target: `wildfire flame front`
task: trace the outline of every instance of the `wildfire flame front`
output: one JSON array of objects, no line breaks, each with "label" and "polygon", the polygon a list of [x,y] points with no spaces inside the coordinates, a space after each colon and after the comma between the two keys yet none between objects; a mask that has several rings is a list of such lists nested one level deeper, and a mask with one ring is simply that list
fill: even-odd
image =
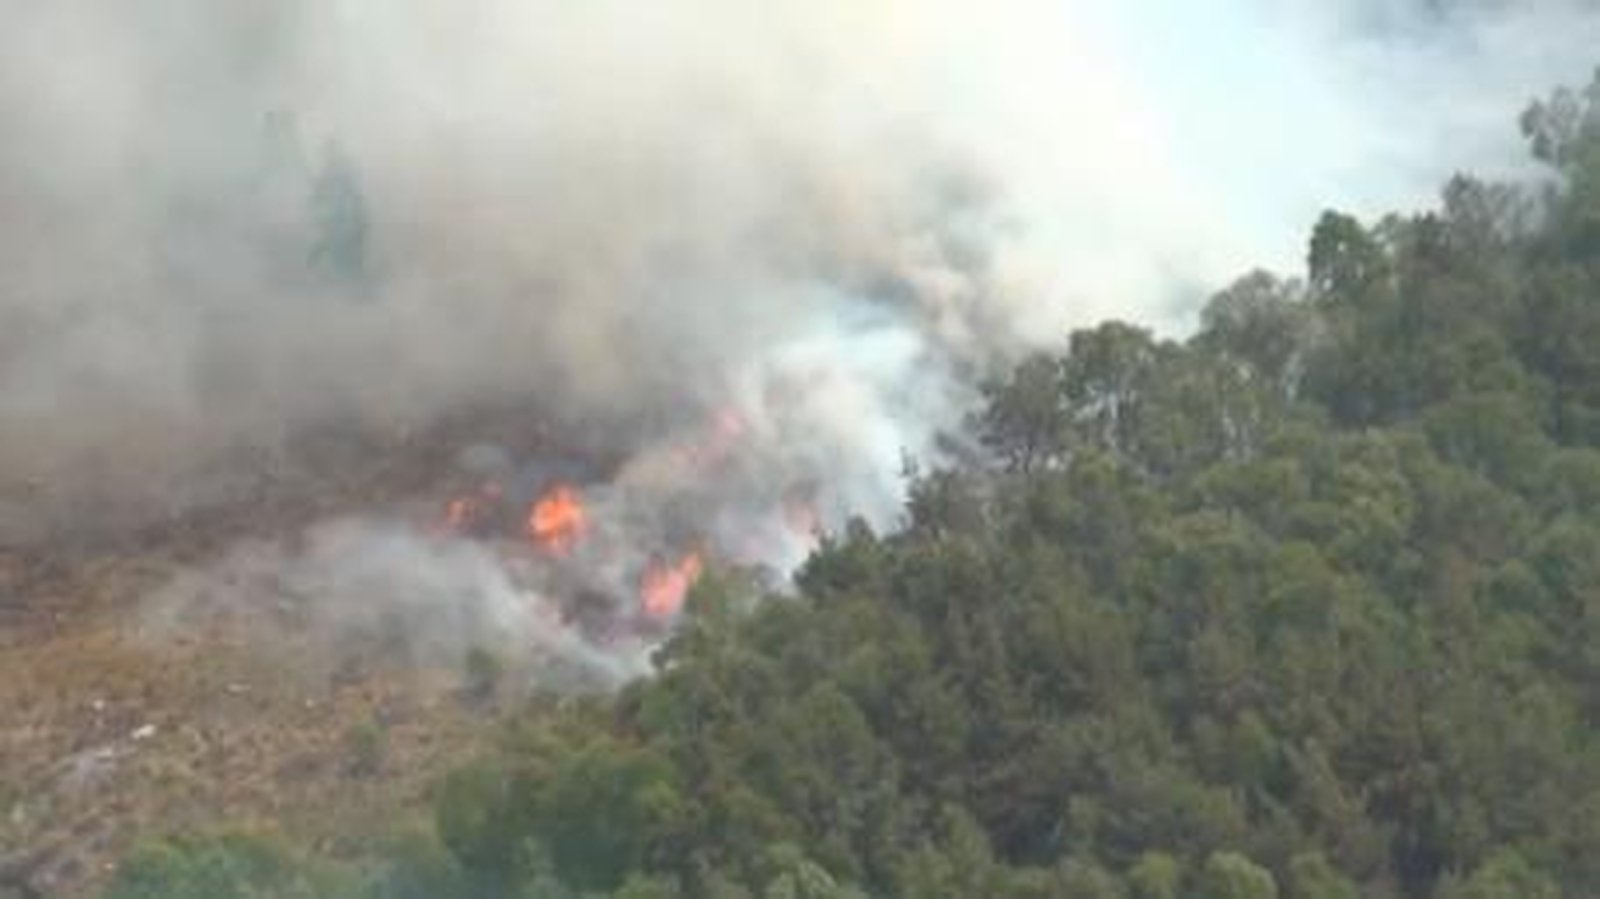
[{"label": "wildfire flame front", "polygon": [[641,603],[645,613],[654,618],[668,618],[680,611],[691,588],[703,573],[703,562],[698,552],[690,552],[673,564],[658,556],[653,558],[642,576],[640,585]]},{"label": "wildfire flame front", "polygon": [[539,548],[556,555],[568,555],[588,531],[588,515],[578,491],[570,484],[557,484],[532,505],[527,521],[528,535]]}]

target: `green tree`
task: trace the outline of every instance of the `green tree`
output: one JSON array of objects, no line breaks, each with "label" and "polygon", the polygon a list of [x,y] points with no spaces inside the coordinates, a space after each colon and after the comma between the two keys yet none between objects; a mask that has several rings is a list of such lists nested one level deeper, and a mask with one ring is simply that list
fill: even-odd
[{"label": "green tree", "polygon": [[1308,259],[1309,285],[1318,299],[1327,302],[1361,302],[1388,270],[1388,261],[1380,243],[1354,217],[1328,210],[1316,224],[1311,237]]},{"label": "green tree", "polygon": [[1282,281],[1268,272],[1256,271],[1245,276],[1212,298],[1201,312],[1201,329],[1195,340],[1197,347],[1233,360],[1247,367],[1255,379],[1286,395],[1295,393],[1317,334],[1317,323],[1313,308],[1303,299],[1301,284]]},{"label": "green tree", "polygon": [[1274,899],[1278,894],[1276,882],[1271,873],[1243,856],[1232,852],[1220,852],[1210,855],[1200,873],[1200,893],[1207,899]]},{"label": "green tree", "polygon": [[107,899],[328,899],[340,896],[355,896],[352,880],[327,867],[308,862],[280,841],[268,837],[236,833],[211,837],[169,840],[146,845],[132,854],[121,867],[106,893]]},{"label": "green tree", "polygon": [[1135,865],[1129,870],[1127,878],[1132,890],[1133,899],[1180,899],[1183,880],[1183,868],[1178,859],[1164,852],[1149,851],[1142,854]]},{"label": "green tree", "polygon": [[1290,861],[1288,899],[1361,899],[1360,889],[1336,869],[1318,852],[1297,855]]},{"label": "green tree", "polygon": [[1559,899],[1563,894],[1558,884],[1532,866],[1516,852],[1507,850],[1484,862],[1465,879],[1447,878],[1436,894],[1439,899]]},{"label": "green tree", "polygon": [[549,851],[556,875],[575,888],[593,890],[613,890],[620,886],[630,873],[648,863],[652,847],[669,834],[685,805],[677,787],[674,768],[652,753],[597,740],[558,765],[549,782],[538,785],[530,830]]},{"label": "green tree", "polygon": [[1023,361],[1003,380],[989,381],[983,389],[986,402],[978,421],[979,440],[1013,470],[1025,472],[1058,463],[1065,455],[1070,419],[1062,397],[1062,376],[1059,360],[1041,352]]}]

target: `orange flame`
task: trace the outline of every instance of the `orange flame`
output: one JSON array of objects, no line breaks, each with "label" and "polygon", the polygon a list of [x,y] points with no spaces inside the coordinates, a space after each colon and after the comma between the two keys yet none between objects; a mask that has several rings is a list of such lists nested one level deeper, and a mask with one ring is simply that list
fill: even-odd
[{"label": "orange flame", "polygon": [[453,532],[459,532],[468,528],[471,522],[476,516],[477,504],[474,497],[468,496],[462,496],[450,500],[446,506],[444,524],[447,529]]},{"label": "orange flame", "polygon": [[652,558],[641,579],[640,588],[641,605],[646,614],[655,618],[667,618],[680,611],[691,588],[703,572],[703,561],[698,552],[689,552],[676,563],[670,563],[658,556]]},{"label": "orange flame", "polygon": [[501,494],[501,488],[495,482],[487,482],[475,493],[466,494],[450,499],[445,507],[441,530],[446,533],[462,534],[477,528],[490,515]]},{"label": "orange flame", "polygon": [[527,521],[527,533],[539,547],[556,555],[567,555],[588,530],[588,514],[576,489],[569,484],[558,484],[542,496],[531,508]]}]

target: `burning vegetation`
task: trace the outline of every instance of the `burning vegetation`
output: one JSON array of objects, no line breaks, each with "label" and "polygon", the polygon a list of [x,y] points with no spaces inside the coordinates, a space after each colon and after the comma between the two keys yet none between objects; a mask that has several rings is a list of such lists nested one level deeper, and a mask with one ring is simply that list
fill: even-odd
[{"label": "burning vegetation", "polygon": [[[533,560],[571,563],[580,552],[597,555],[587,544],[596,532],[582,489],[568,482],[557,482],[545,489],[527,506],[519,541],[512,534],[498,532],[496,522],[508,521],[506,492],[493,481],[470,493],[455,497],[445,503],[442,530],[445,535],[466,539],[497,539],[502,551]],[[638,577],[637,612],[655,620],[669,620],[679,613],[691,588],[704,571],[705,560],[700,550],[690,550],[674,558],[657,551],[650,552]],[[614,557],[627,551],[623,548],[611,547],[598,551],[602,555]]]},{"label": "burning vegetation", "polygon": [[652,557],[640,581],[640,593],[641,611],[654,618],[663,619],[674,617],[681,610],[689,591],[702,574],[704,564],[699,553],[691,551],[675,562],[668,561],[658,556]]},{"label": "burning vegetation", "polygon": [[660,638],[683,611],[687,598],[711,563],[782,570],[786,560],[812,547],[822,532],[822,482],[814,477],[797,478],[774,492],[751,473],[765,474],[756,457],[763,451],[749,417],[732,406],[722,406],[686,434],[665,440],[610,469],[539,452],[520,464],[505,447],[476,447],[462,455],[461,465],[474,479],[469,486],[445,499],[432,532],[440,539],[480,547],[492,553],[534,604],[546,609],[542,626],[564,628],[601,647]]},{"label": "burning vegetation", "polygon": [[578,490],[570,484],[558,483],[532,505],[527,518],[527,534],[541,550],[556,556],[568,556],[577,544],[587,533],[589,528],[588,515]]}]

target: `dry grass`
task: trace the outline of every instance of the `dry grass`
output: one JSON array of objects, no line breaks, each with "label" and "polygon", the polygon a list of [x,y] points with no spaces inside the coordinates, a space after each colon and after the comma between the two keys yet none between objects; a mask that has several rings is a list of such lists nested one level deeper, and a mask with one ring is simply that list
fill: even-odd
[{"label": "dry grass", "polygon": [[[323,518],[395,507],[419,496],[441,498],[454,489],[454,459],[460,448],[485,439],[520,453],[553,451],[547,431],[523,402],[472,411],[425,433],[349,438],[309,447],[283,477],[269,478],[250,498],[121,531],[0,551],[0,897],[9,889],[55,896],[91,895],[109,877],[116,859],[140,840],[227,824],[270,827],[334,853],[350,849],[344,838],[422,807],[427,785],[489,736],[497,710],[470,707],[458,697],[459,672],[385,668],[380,663],[328,665],[311,642],[273,635],[268,650],[232,628],[193,628],[155,640],[141,633],[147,597],[182,568],[214,558],[239,538],[285,536]],[[375,727],[381,735],[382,756],[372,771],[353,764],[352,734]]]},{"label": "dry grass", "polygon": [[[337,680],[295,675],[291,657],[275,660],[216,636],[153,644],[132,635],[113,612],[52,615],[0,651],[0,845],[26,860],[30,881],[51,895],[85,895],[105,878],[116,858],[139,839],[243,821],[279,828],[315,843],[327,843],[360,822],[380,820],[418,804],[433,775],[468,753],[486,729],[482,713],[466,709],[454,695],[454,675],[411,671],[347,671]],[[373,772],[354,771],[351,735],[358,727],[376,727],[382,735],[381,761]],[[89,586],[127,576],[113,567],[89,574]]]},{"label": "dry grass", "polygon": [[[308,664],[311,647],[275,637],[269,648],[247,645],[238,631],[189,629],[157,640],[141,634],[147,597],[184,566],[209,559],[240,537],[286,534],[325,516],[383,507],[407,496],[428,495],[427,479],[448,472],[444,451],[425,446],[330,480],[313,491],[297,489],[263,504],[214,510],[125,538],[0,552],[0,895],[91,896],[127,848],[144,839],[227,824],[257,824],[336,850],[340,835],[421,805],[426,786],[489,730],[486,711],[468,708],[456,698],[457,673]],[[351,734],[358,728],[376,726],[383,737],[381,763],[372,771],[352,770]]]}]

